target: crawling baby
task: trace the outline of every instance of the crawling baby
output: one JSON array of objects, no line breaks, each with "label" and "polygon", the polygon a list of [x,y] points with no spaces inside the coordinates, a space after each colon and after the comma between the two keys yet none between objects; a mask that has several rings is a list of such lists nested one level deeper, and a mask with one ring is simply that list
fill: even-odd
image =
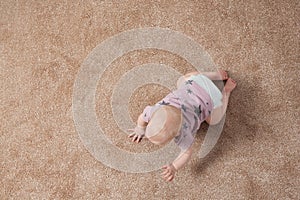
[{"label": "crawling baby", "polygon": [[[173,181],[176,172],[180,169],[190,160],[192,153],[192,146],[194,139],[194,137],[202,122],[206,121],[209,124],[213,125],[218,123],[222,118],[226,111],[230,94],[236,86],[236,83],[233,79],[229,78],[226,71],[220,69],[215,72],[195,72],[189,73],[179,78],[177,82],[177,89],[168,94],[167,96],[153,106],[148,106],[144,109],[143,113],[138,116],[137,125],[134,129],[128,129],[132,132],[128,137],[132,138],[132,141],[138,143],[145,137],[154,144],[159,145],[165,145],[173,139],[176,144],[180,147],[181,151],[178,157],[173,162],[162,167],[162,177],[167,181]],[[222,93],[211,80],[227,80],[222,92]]]}]

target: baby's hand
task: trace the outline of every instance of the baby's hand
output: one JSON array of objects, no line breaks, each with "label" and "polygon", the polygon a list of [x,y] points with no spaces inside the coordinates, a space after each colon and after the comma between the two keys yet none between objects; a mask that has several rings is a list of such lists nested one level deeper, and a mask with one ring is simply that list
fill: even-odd
[{"label": "baby's hand", "polygon": [[173,164],[168,164],[170,165],[166,165],[161,168],[165,170],[163,171],[165,172],[161,173],[162,176],[165,180],[170,182],[171,181],[174,179],[176,171],[177,171],[175,167],[174,168]]},{"label": "baby's hand", "polygon": [[128,136],[129,138],[133,137],[132,142],[136,141],[136,143],[139,143],[141,141],[145,134],[146,127],[137,126],[133,129],[128,129],[128,131],[134,132]]}]

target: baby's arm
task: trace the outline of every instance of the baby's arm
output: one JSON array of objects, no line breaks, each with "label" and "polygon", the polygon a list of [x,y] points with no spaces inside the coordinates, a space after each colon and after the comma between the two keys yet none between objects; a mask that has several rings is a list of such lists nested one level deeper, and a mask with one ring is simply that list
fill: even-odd
[{"label": "baby's arm", "polygon": [[185,151],[180,153],[178,157],[173,161],[172,165],[175,167],[176,171],[182,168],[191,158],[193,152],[192,151],[192,146],[191,146]]},{"label": "baby's arm", "polygon": [[191,159],[192,153],[192,147],[191,147],[185,151],[181,153],[180,154],[172,163],[173,164],[166,165],[161,168],[165,171],[162,174],[164,179],[167,181],[172,181],[175,175],[176,171],[180,169]]},{"label": "baby's arm", "polygon": [[137,125],[134,129],[130,129],[128,130],[134,132],[127,137],[131,138],[132,136],[132,142],[136,142],[139,143],[144,136],[146,127],[148,123],[143,120],[143,114],[140,114],[137,121]]},{"label": "baby's arm", "polygon": [[146,127],[148,123],[143,120],[143,114],[140,114],[137,121],[137,126],[144,127]]}]

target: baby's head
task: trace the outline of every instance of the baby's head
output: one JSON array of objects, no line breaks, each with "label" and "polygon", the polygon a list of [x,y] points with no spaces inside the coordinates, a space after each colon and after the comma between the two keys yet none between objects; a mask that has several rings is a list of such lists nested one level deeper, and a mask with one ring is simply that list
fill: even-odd
[{"label": "baby's head", "polygon": [[145,137],[149,139],[150,142],[157,145],[164,145],[166,144],[174,138],[177,134],[178,133],[181,126],[182,119],[180,110],[172,106],[163,106],[156,110],[152,115],[151,119],[148,124],[146,129],[145,136]]}]

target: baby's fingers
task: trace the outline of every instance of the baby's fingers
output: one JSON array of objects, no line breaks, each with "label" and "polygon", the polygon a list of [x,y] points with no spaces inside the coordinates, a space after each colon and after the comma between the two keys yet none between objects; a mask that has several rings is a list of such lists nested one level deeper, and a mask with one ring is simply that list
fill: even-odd
[{"label": "baby's fingers", "polygon": [[167,182],[168,180],[169,182],[173,180],[174,176],[175,175],[172,175],[168,178]]},{"label": "baby's fingers", "polygon": [[139,135],[136,141],[138,144],[141,140],[142,138],[143,137]]},{"label": "baby's fingers", "polygon": [[137,134],[133,133],[127,136],[130,138],[132,137]]},{"label": "baby's fingers", "polygon": [[169,172],[163,177],[166,179],[173,174],[170,172]]},{"label": "baby's fingers", "polygon": [[166,175],[168,172],[168,170],[165,170],[165,171],[160,174],[162,175]]},{"label": "baby's fingers", "polygon": [[138,137],[139,136],[135,134],[132,140],[133,143]]}]

